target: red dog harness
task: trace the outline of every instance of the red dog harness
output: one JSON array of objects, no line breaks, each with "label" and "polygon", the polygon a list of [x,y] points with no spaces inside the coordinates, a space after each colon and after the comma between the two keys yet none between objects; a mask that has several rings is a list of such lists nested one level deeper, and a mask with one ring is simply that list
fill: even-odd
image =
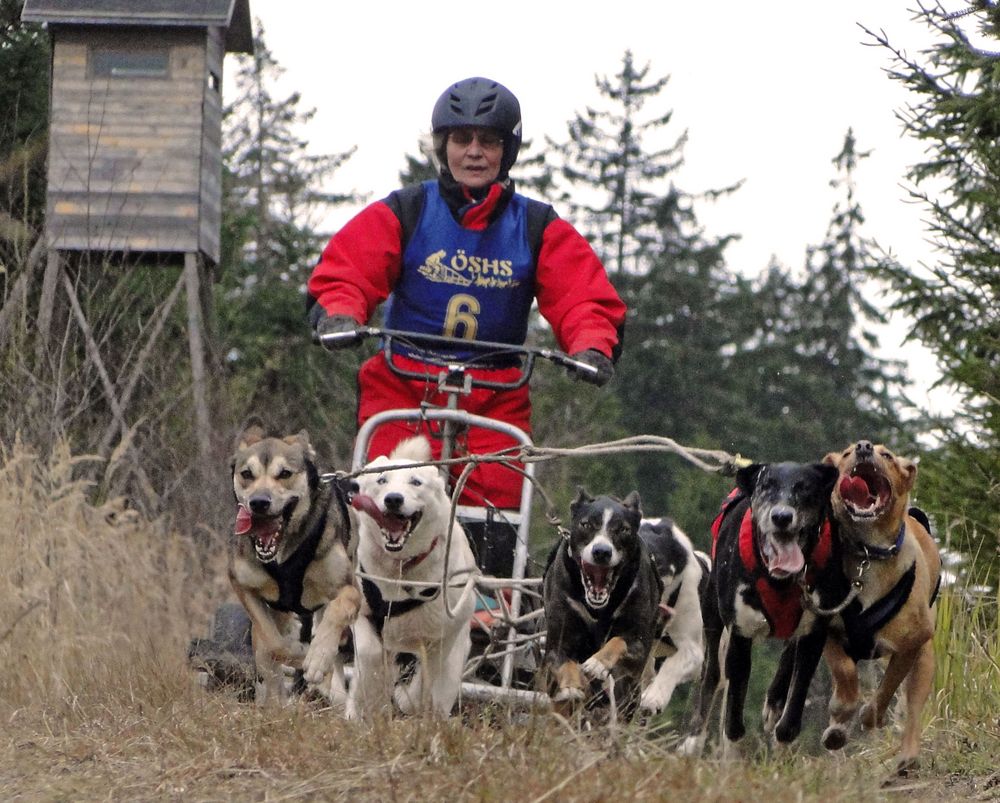
[{"label": "red dog harness", "polygon": [[[799,584],[774,580],[762,566],[753,536],[752,510],[748,507],[741,522],[738,542],[740,557],[744,567],[755,580],[755,587],[764,608],[764,613],[771,626],[771,636],[781,639],[788,639],[793,635],[800,622],[802,614],[802,593]],[[813,583],[816,572],[824,568],[832,553],[832,537],[830,523],[825,519],[821,527],[819,539],[807,564],[805,578],[807,584]],[[715,563],[717,541],[722,521],[729,509],[744,497],[740,489],[734,489],[727,498],[711,527],[712,537],[712,558]]]}]

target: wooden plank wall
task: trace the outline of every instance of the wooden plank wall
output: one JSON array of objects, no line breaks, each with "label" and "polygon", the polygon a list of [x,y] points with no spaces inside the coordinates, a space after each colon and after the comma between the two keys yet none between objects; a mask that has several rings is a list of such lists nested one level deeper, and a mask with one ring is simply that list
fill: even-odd
[{"label": "wooden plank wall", "polygon": [[[53,30],[52,95],[47,228],[50,248],[65,250],[197,252],[201,244],[200,220],[203,188],[211,189],[203,177],[203,114],[206,89],[206,29],[59,27]],[[88,48],[110,46],[169,48],[169,77],[94,78],[88,74]]]}]

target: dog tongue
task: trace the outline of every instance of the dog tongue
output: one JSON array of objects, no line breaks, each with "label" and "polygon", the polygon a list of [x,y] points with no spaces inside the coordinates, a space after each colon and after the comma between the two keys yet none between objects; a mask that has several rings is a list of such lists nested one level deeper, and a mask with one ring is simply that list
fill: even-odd
[{"label": "dog tongue", "polygon": [[389,528],[385,517],[375,501],[371,497],[359,493],[353,496],[351,503],[355,509],[368,515],[376,521],[380,528],[385,529]]},{"label": "dog tongue", "polygon": [[768,570],[772,573],[779,571],[790,575],[799,573],[803,568],[805,563],[803,553],[796,542],[782,543],[771,541],[773,552],[768,561]]},{"label": "dog tongue", "polygon": [[234,527],[234,534],[239,535],[243,535],[249,532],[252,527],[252,517],[248,509],[243,504],[238,505],[236,520]]},{"label": "dog tongue", "polygon": [[839,489],[841,496],[845,501],[849,502],[857,507],[866,507],[871,497],[871,492],[868,485],[863,478],[858,476],[852,477],[846,476],[841,479]]}]

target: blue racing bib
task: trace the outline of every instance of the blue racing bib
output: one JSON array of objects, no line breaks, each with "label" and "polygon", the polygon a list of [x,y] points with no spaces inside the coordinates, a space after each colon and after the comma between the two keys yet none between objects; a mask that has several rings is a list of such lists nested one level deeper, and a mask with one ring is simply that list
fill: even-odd
[{"label": "blue racing bib", "polygon": [[[534,297],[534,263],[529,242],[527,199],[515,193],[501,216],[482,231],[467,230],[455,221],[434,180],[423,183],[424,203],[420,218],[403,254],[401,276],[389,299],[385,318],[387,327],[407,331],[521,345],[526,337],[530,307]],[[470,349],[448,351],[456,359],[467,359],[483,352]]]}]

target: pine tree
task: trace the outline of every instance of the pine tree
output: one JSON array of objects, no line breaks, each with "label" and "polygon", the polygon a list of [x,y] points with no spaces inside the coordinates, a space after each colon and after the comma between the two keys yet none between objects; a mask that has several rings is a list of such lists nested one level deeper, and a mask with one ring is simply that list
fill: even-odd
[{"label": "pine tree", "polygon": [[45,205],[45,161],[47,138],[49,50],[48,36],[39,25],[21,23],[20,18],[22,2],[18,0],[0,0],[0,268],[0,306],[7,298],[3,283],[15,276],[41,229]]},{"label": "pine tree", "polygon": [[1000,9],[993,3],[974,2],[964,11],[946,15],[938,6],[922,10],[921,17],[938,41],[915,58],[892,45],[883,33],[867,33],[892,55],[891,78],[906,86],[914,100],[898,113],[907,133],[924,143],[926,158],[912,167],[908,175],[914,186],[911,196],[925,207],[938,259],[917,269],[887,259],[882,271],[899,295],[894,307],[915,321],[910,334],[935,354],[942,377],[940,381],[958,397],[957,413],[937,422],[941,445],[922,462],[919,489],[927,504],[938,510],[942,518],[962,524],[951,537],[969,553],[981,557],[996,578],[998,569],[997,552],[1000,541],[1000,265],[1000,75],[996,54],[974,47],[965,29],[975,24],[986,39],[1000,39]]},{"label": "pine tree", "polygon": [[746,418],[745,434],[755,453],[766,459],[818,460],[827,452],[862,438],[891,443],[900,450],[913,444],[897,412],[897,402],[903,384],[902,363],[876,356],[879,339],[875,326],[885,324],[885,316],[868,300],[876,296],[876,284],[869,274],[878,261],[873,244],[862,235],[864,216],[856,195],[854,174],[858,161],[868,155],[857,151],[853,132],[847,132],[841,152],[832,160],[839,175],[830,183],[845,193],[835,205],[824,242],[807,250],[803,275],[799,278],[773,264],[749,297],[738,305],[745,313],[736,330],[743,341],[734,343],[734,353],[726,372],[741,378],[748,392],[739,413]]},{"label": "pine tree", "polygon": [[[569,141],[555,147],[560,170],[555,181],[576,224],[588,235],[629,308],[624,348],[613,386],[621,413],[619,428],[627,434],[667,435],[682,443],[703,448],[725,448],[712,438],[707,418],[724,409],[718,402],[720,350],[730,338],[726,337],[728,312],[721,302],[734,280],[725,267],[724,252],[731,237],[706,238],[694,212],[696,198],[673,184],[671,175],[682,164],[686,133],[670,138],[666,129],[673,119],[672,110],[662,111],[661,95],[669,79],[649,79],[649,65],[637,70],[631,52],[624,53],[621,71],[612,79],[595,79],[604,106],[590,106],[569,123]],[[671,491],[691,470],[659,455],[630,455],[614,463],[620,476],[638,475],[643,500],[649,510],[669,510],[684,522],[704,518],[724,491],[713,476],[708,492],[690,491],[679,505],[671,505]],[[648,142],[672,139],[670,146],[647,151]],[[704,194],[707,198],[735,190],[738,185]],[[692,484],[699,485],[707,479],[700,475]]]},{"label": "pine tree", "polygon": [[302,109],[299,92],[278,98],[273,91],[282,69],[266,44],[258,22],[254,56],[247,58],[236,75],[237,97],[224,113],[224,185],[222,281],[216,287],[220,337],[228,370],[228,397],[234,424],[249,413],[279,409],[284,427],[309,427],[316,443],[325,443],[329,451],[345,456],[353,431],[355,354],[335,359],[310,343],[305,313],[305,283],[326,241],[317,230],[320,215],[335,205],[359,200],[355,194],[324,191],[323,184],[354,152],[325,155],[312,154],[300,132],[316,111]]},{"label": "pine tree", "polygon": [[651,65],[637,68],[630,50],[622,58],[622,69],[614,78],[600,77],[594,81],[608,108],[588,107],[568,124],[569,140],[564,143],[548,142],[559,158],[562,178],[569,188],[562,188],[560,200],[566,204],[571,217],[578,222],[611,272],[641,274],[649,271],[648,250],[660,241],[663,229],[678,209],[662,199],[667,187],[657,185],[681,164],[686,132],[677,137],[668,147],[650,152],[645,151],[645,143],[671,122],[672,110],[644,119],[641,113],[647,101],[657,98],[668,83],[668,76],[645,82]]}]

